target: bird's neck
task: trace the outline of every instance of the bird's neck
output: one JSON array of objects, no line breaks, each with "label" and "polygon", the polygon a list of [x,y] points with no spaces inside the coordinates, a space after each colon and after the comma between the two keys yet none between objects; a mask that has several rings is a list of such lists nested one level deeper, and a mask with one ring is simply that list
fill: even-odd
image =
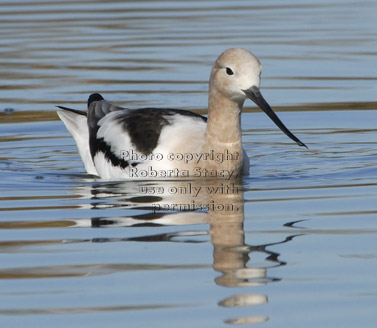
[{"label": "bird's neck", "polygon": [[229,99],[218,92],[212,91],[209,96],[209,105],[207,125],[203,150],[205,152],[224,155],[224,160],[220,163],[205,163],[209,168],[229,170],[239,173],[242,169],[243,161],[242,138],[241,131],[241,113],[243,101],[237,103]]},{"label": "bird's neck", "polygon": [[216,90],[211,90],[209,96],[208,116],[205,140],[205,144],[208,146],[224,148],[229,148],[241,146],[242,142],[241,125],[241,113],[243,104],[243,100],[237,102],[226,97]]}]

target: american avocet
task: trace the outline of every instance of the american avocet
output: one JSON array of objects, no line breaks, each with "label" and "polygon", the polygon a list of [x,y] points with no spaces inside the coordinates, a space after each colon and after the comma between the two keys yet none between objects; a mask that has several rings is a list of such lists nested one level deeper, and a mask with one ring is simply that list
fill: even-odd
[{"label": "american avocet", "polygon": [[87,172],[107,180],[113,180],[139,178],[218,177],[231,178],[241,174],[245,175],[249,173],[249,159],[242,147],[241,125],[240,118],[244,102],[248,97],[259,106],[287,136],[301,146],[307,147],[286,128],[265,100],[259,90],[260,85],[261,65],[258,59],[248,51],[240,48],[233,48],[227,50],[218,57],[212,69],[209,86],[208,118],[187,110],[150,108],[132,109],[122,108],[109,103],[99,94],[92,94],[88,100],[88,111],[81,111],[58,106],[64,111],[58,111],[59,116],[73,136]]}]

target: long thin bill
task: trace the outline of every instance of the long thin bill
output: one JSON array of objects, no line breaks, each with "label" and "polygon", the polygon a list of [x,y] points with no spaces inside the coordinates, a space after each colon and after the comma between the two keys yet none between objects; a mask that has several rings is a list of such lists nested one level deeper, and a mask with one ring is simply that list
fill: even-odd
[{"label": "long thin bill", "polygon": [[248,97],[267,114],[270,118],[285,134],[299,145],[308,148],[303,142],[302,142],[292,133],[290,131],[282,122],[275,113],[263,97],[260,91],[257,87],[254,86],[249,89],[243,91],[246,95]]}]

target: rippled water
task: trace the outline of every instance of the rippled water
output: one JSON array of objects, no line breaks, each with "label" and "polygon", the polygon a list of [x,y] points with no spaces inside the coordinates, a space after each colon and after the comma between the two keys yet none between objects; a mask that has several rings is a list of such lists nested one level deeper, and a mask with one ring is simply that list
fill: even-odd
[{"label": "rippled water", "polygon": [[[374,327],[377,317],[377,250],[377,159],[376,96],[377,4],[373,1],[276,1],[163,1],[0,1],[0,299],[0,322],[2,327],[104,327],[219,327],[240,324],[262,324],[267,327]],[[232,46],[244,47],[255,53],[264,64],[262,92],[289,128],[309,146],[309,151],[296,146],[248,102],[242,118],[244,144],[251,161],[251,175],[239,181],[104,182],[86,175],[73,140],[55,113],[55,105],[66,105],[84,109],[88,94],[98,92],[120,105],[178,107],[205,112],[208,78],[213,60],[225,49]],[[203,210],[179,211],[195,207]]]}]

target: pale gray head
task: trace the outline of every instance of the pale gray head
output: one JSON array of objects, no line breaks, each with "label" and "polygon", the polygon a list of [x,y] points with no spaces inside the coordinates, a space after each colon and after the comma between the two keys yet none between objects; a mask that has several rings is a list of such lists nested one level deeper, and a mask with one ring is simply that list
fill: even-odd
[{"label": "pale gray head", "polygon": [[300,146],[308,147],[291,133],[280,120],[265,100],[260,91],[260,83],[262,67],[258,58],[248,51],[240,48],[229,48],[217,58],[212,70],[210,83],[210,87],[227,98],[236,102],[242,106],[244,101],[249,98],[269,116],[273,121],[283,132]]}]

